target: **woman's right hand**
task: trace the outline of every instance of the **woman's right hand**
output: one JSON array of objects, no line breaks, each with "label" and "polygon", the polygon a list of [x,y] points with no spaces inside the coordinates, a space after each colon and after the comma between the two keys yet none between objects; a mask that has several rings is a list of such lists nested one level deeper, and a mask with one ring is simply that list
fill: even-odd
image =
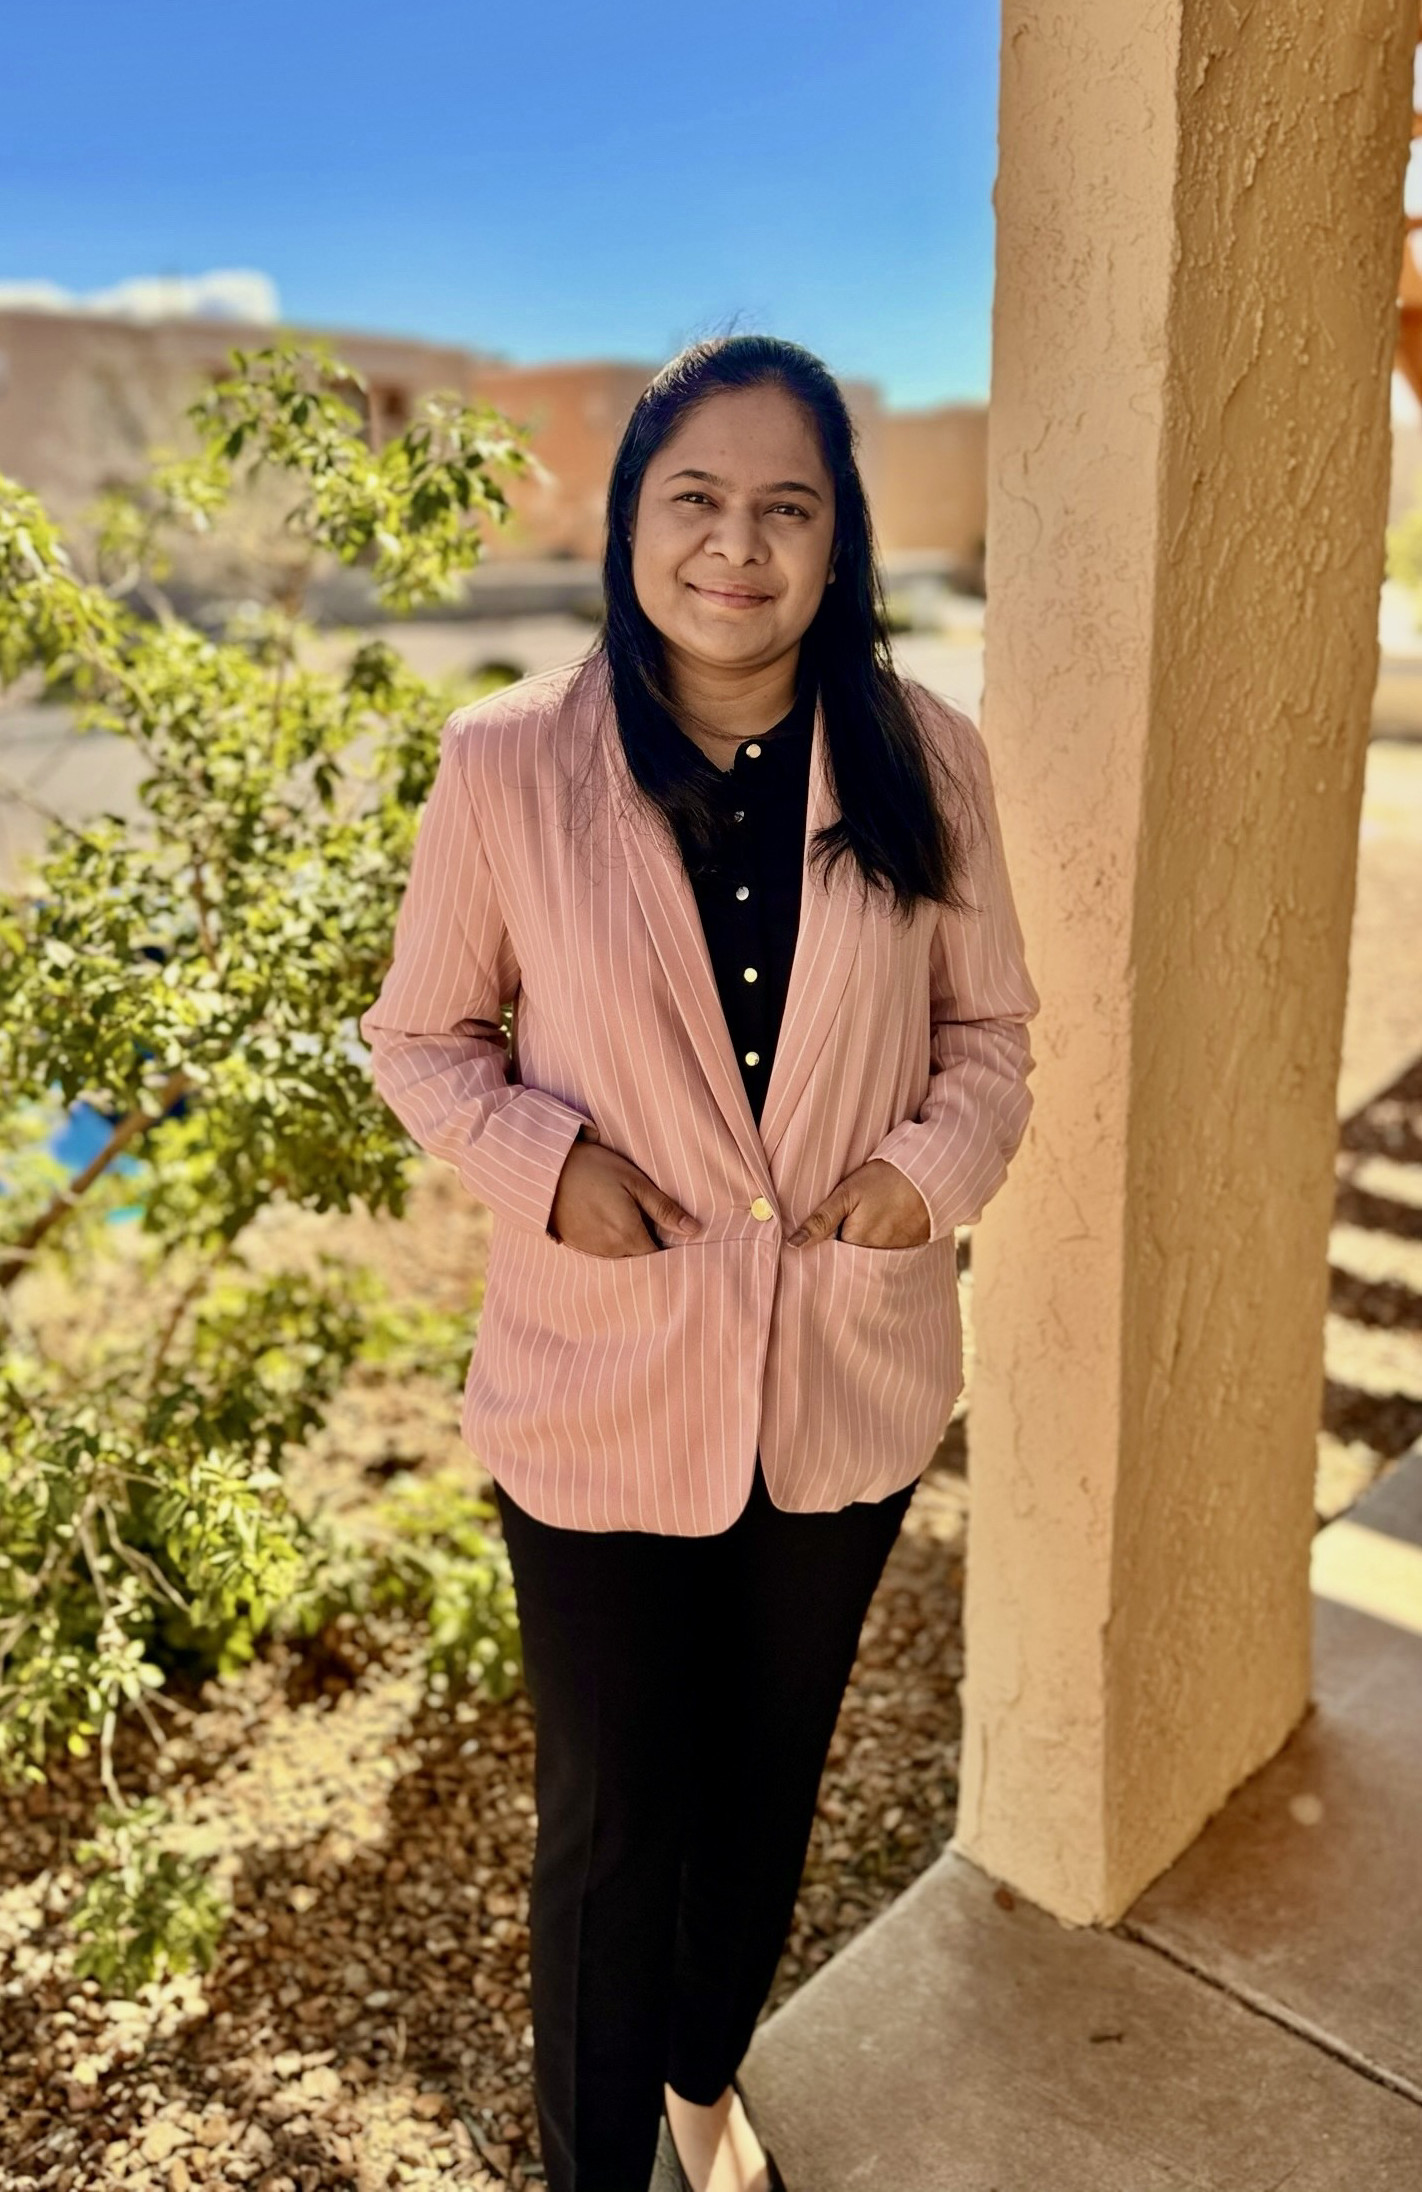
[{"label": "woman's right hand", "polygon": [[616,1257],[655,1253],[663,1246],[652,1233],[646,1219],[689,1236],[696,1232],[698,1223],[627,1158],[597,1142],[579,1139],[571,1145],[560,1174],[550,1216],[550,1230],[563,1244],[593,1255]]}]

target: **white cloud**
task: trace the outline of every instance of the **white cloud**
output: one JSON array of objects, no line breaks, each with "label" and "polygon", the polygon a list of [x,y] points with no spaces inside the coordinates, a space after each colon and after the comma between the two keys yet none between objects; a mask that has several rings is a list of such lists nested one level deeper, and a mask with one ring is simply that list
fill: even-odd
[{"label": "white cloud", "polygon": [[48,281],[0,282],[0,308],[59,313],[81,313],[146,321],[197,318],[274,324],[280,316],[277,290],[269,275],[253,269],[219,269],[195,276],[138,276],[97,291],[74,292]]}]

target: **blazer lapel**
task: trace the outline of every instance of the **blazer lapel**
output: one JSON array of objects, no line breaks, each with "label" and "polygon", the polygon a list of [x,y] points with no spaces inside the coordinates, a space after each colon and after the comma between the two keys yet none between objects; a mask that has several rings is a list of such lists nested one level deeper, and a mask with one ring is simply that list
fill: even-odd
[{"label": "blazer lapel", "polygon": [[759,1138],[768,1155],[773,1153],[786,1131],[835,1018],[859,944],[860,926],[855,863],[842,856],[829,882],[810,866],[809,856],[816,831],[839,819],[840,810],[831,786],[822,701],[816,699],[808,789],[800,917],[785,1006],[760,1121]]},{"label": "blazer lapel", "polygon": [[816,702],[808,789],[800,919],[785,1008],[759,1128],[747,1096],[721,1002],[691,881],[658,816],[649,808],[627,765],[605,676],[599,717],[614,796],[614,814],[635,891],[706,1081],[752,1170],[769,1185],[766,1160],[783,1135],[824,1042],[843,993],[859,938],[844,860],[829,887],[810,869],[808,855],[815,831],[837,818],[839,811],[830,786],[822,703]]}]

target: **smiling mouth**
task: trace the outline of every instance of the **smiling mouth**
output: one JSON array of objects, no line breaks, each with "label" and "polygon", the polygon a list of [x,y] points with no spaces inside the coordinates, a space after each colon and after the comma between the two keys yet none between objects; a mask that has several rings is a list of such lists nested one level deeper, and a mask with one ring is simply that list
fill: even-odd
[{"label": "smiling mouth", "polygon": [[737,608],[746,608],[765,604],[771,597],[763,593],[742,591],[731,589],[717,589],[691,583],[691,589],[708,600]]}]

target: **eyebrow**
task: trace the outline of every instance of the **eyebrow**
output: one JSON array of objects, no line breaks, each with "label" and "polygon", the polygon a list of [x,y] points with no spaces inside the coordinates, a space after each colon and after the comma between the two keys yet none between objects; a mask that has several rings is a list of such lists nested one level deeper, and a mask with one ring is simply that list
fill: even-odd
[{"label": "eyebrow", "polygon": [[[765,484],[754,491],[762,493],[793,491],[814,495],[818,499],[824,499],[818,489],[806,482],[788,479]],[[668,476],[668,481],[682,477],[701,479],[719,487],[725,487],[728,483],[719,476],[704,470],[686,467]]]}]

